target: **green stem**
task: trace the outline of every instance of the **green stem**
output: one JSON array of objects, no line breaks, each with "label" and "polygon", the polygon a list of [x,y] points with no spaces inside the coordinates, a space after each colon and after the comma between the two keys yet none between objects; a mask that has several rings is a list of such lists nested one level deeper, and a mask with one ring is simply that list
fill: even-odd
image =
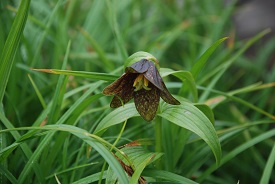
[{"label": "green stem", "polygon": [[[122,128],[117,138],[110,149],[110,152],[113,150],[121,137],[124,130],[126,126],[127,122],[127,119],[124,123]],[[104,161],[104,163],[102,167],[101,174],[100,175],[98,184],[101,184],[103,175],[105,170],[106,165],[106,161]]]},{"label": "green stem", "polygon": [[[156,152],[162,152],[162,118],[159,116],[158,115],[155,119],[155,146]],[[161,160],[158,160],[156,163],[157,170],[158,169],[162,169]]]}]

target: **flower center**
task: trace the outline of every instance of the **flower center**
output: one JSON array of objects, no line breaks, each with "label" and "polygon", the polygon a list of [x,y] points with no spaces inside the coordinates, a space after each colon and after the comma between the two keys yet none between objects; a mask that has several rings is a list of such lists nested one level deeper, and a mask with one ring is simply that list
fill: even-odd
[{"label": "flower center", "polygon": [[137,78],[136,78],[134,82],[133,87],[135,87],[134,91],[137,91],[143,88],[143,89],[147,90],[151,90],[152,89],[148,87],[149,82],[148,79],[145,78],[143,74],[139,74]]}]

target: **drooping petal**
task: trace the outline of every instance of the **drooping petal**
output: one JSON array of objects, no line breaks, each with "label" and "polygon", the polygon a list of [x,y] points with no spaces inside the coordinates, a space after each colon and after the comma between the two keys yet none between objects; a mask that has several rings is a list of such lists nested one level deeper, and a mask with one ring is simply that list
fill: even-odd
[{"label": "drooping petal", "polygon": [[149,86],[151,89],[152,90],[148,90],[142,89],[138,91],[134,92],[134,100],[136,108],[139,113],[143,118],[144,120],[149,121],[153,120],[156,114],[158,108],[160,96],[160,90],[156,87],[154,85],[150,84]]},{"label": "drooping petal", "polygon": [[115,95],[111,102],[110,107],[114,108],[119,107],[131,100],[133,98],[133,94],[134,90],[133,83],[135,79],[137,76],[137,74],[127,73],[125,73],[118,79],[112,83],[103,90],[103,94],[108,95]]},{"label": "drooping petal", "polygon": [[174,105],[180,105],[180,102],[173,97],[170,93],[166,87],[166,86],[162,81],[162,85],[164,89],[165,90],[161,91],[160,95],[163,100],[168,103]]},{"label": "drooping petal", "polygon": [[126,73],[130,72],[133,73],[143,73],[147,71],[149,67],[150,67],[149,62],[147,59],[143,59],[133,64],[129,67],[128,66],[125,70]]},{"label": "drooping petal", "polygon": [[154,62],[148,61],[150,62],[150,66],[144,75],[144,77],[148,79],[152,84],[162,91],[164,90],[162,83],[163,85],[163,81],[156,67],[153,63]]}]

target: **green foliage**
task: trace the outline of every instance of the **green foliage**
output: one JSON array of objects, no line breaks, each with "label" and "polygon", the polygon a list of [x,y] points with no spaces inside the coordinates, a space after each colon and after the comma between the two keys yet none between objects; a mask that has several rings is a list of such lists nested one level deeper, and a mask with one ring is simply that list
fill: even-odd
[{"label": "green foliage", "polygon": [[[141,183],[145,180],[152,183],[239,183],[275,183],[274,170],[275,153],[274,138],[274,89],[275,83],[274,66],[270,65],[270,58],[274,57],[275,46],[274,37],[261,46],[259,40],[270,31],[266,30],[243,42],[231,36],[234,30],[230,17],[236,7],[234,3],[224,7],[221,0],[199,1],[145,1],[123,0],[93,0],[89,1],[73,0],[35,1],[21,0],[0,2],[0,20],[1,24],[0,29],[0,89],[1,104],[0,117],[0,178],[3,183],[103,183]],[[120,108],[112,109],[109,106],[111,98],[101,94],[104,88],[123,74],[124,68],[146,57],[160,67],[160,73],[169,91],[180,101],[182,105],[171,105],[161,101],[155,119],[149,123],[143,120],[138,113],[132,100]],[[245,53],[254,46],[253,58]]]}]

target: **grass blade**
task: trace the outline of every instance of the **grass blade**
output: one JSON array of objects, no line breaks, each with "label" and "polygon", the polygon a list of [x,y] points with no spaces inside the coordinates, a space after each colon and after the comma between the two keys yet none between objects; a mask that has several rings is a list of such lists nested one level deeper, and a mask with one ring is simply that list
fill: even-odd
[{"label": "grass blade", "polygon": [[220,44],[228,38],[229,37],[225,37],[225,38],[220,39],[210,46],[200,57],[196,62],[193,67],[192,66],[191,72],[195,80],[196,80],[200,72],[205,65],[207,61],[207,60],[212,54]]},{"label": "grass blade", "polygon": [[272,171],[274,172],[275,155],[275,144],[274,144],[271,152],[270,153],[269,157],[266,164],[265,168],[263,172],[262,177],[260,181],[260,184],[268,184],[269,182]]},{"label": "grass blade", "polygon": [[4,94],[9,77],[13,63],[15,55],[19,46],[19,45],[24,29],[28,16],[29,7],[30,3],[31,0],[21,0],[19,8],[12,26],[7,39],[4,46],[0,60],[0,102],[2,102]]},{"label": "grass blade", "polygon": [[116,80],[119,76],[109,74],[105,73],[90,72],[82,71],[73,71],[67,70],[49,69],[33,69],[31,70],[42,72],[50,73],[55,74],[59,74],[75,76],[83,77],[92,79],[97,80],[112,81]]}]

